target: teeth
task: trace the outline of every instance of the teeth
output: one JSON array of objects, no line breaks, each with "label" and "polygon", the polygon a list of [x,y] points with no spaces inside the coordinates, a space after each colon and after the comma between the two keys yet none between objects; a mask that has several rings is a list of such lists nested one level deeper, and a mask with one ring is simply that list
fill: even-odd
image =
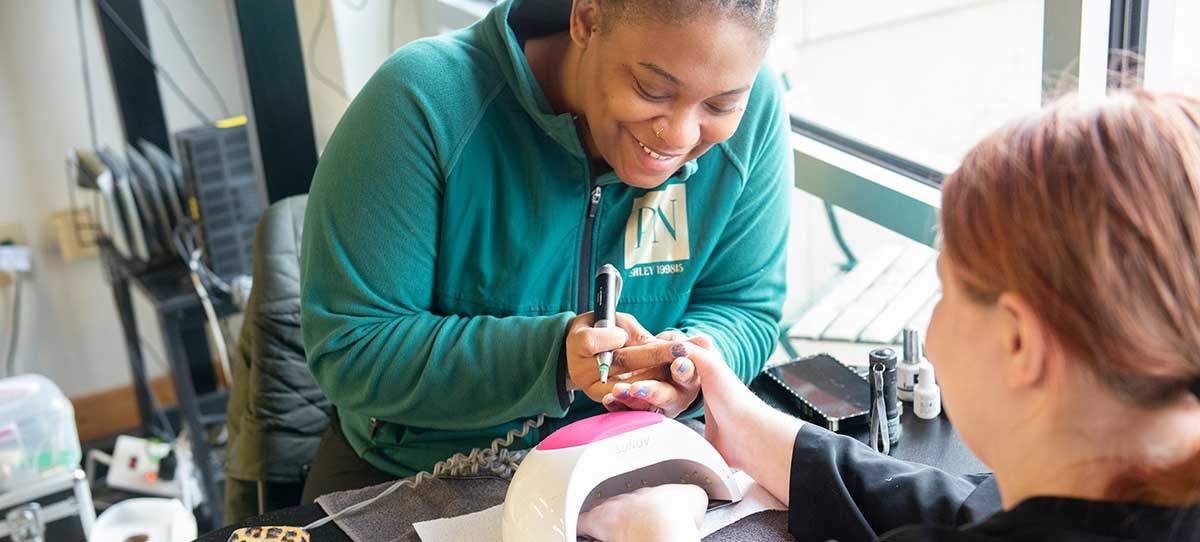
[{"label": "teeth", "polygon": [[666,157],[655,152],[639,141],[637,141],[643,150],[647,154],[656,160],[665,161],[671,159],[668,157]]}]

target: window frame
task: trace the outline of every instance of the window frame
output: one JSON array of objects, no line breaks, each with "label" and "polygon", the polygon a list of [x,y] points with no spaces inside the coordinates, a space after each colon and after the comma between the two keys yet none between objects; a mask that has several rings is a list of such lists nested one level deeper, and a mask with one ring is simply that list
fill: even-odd
[{"label": "window frame", "polygon": [[[795,136],[796,170],[795,187],[912,240],[936,248],[938,216],[940,209],[940,183],[946,174],[823,127],[815,133],[811,128],[815,123],[793,116],[793,127],[800,127]],[[1144,0],[1045,0],[1044,5],[1042,79],[1056,83],[1043,85],[1042,100],[1044,104],[1067,90],[1076,90],[1085,95],[1103,95],[1109,83],[1109,69],[1137,68],[1126,64],[1110,65],[1109,45],[1126,49],[1136,43],[1135,53],[1141,53],[1147,38]],[[1056,81],[1072,81],[1068,86]]]}]

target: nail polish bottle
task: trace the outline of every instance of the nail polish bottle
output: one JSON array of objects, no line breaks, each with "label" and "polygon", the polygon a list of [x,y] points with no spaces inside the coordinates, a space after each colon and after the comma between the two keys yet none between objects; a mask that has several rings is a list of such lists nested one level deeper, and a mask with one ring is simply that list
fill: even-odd
[{"label": "nail polish bottle", "polygon": [[920,366],[917,382],[915,387],[913,405],[914,414],[922,419],[928,420],[936,418],[941,412],[941,404],[940,389],[937,385],[933,365],[925,361]]},{"label": "nail polish bottle", "polygon": [[904,329],[902,334],[903,350],[903,356],[897,368],[897,392],[899,399],[906,401],[912,401],[920,363],[920,337],[919,332],[913,329]]}]

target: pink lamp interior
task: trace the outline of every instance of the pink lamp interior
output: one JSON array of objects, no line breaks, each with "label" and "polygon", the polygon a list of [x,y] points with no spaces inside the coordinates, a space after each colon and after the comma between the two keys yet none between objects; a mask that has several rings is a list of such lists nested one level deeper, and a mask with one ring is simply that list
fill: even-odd
[{"label": "pink lamp interior", "polygon": [[588,444],[661,422],[665,418],[661,414],[645,411],[623,411],[603,414],[578,421],[560,429],[552,434],[534,448],[538,450],[553,450],[569,448]]}]

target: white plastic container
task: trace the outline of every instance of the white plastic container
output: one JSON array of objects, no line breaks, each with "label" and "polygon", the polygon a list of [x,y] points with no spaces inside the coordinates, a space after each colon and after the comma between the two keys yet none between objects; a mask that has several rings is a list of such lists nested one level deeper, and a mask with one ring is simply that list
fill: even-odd
[{"label": "white plastic container", "polygon": [[137,498],[122,501],[110,507],[101,514],[89,536],[90,542],[126,542],[135,540],[147,542],[187,542],[197,538],[197,525],[194,518],[178,500],[157,498]]},{"label": "white plastic container", "polygon": [[32,483],[57,473],[70,472],[78,468],[81,458],[81,452],[72,405],[53,382],[41,375],[27,374],[0,380],[0,492],[5,492],[17,487]]}]

